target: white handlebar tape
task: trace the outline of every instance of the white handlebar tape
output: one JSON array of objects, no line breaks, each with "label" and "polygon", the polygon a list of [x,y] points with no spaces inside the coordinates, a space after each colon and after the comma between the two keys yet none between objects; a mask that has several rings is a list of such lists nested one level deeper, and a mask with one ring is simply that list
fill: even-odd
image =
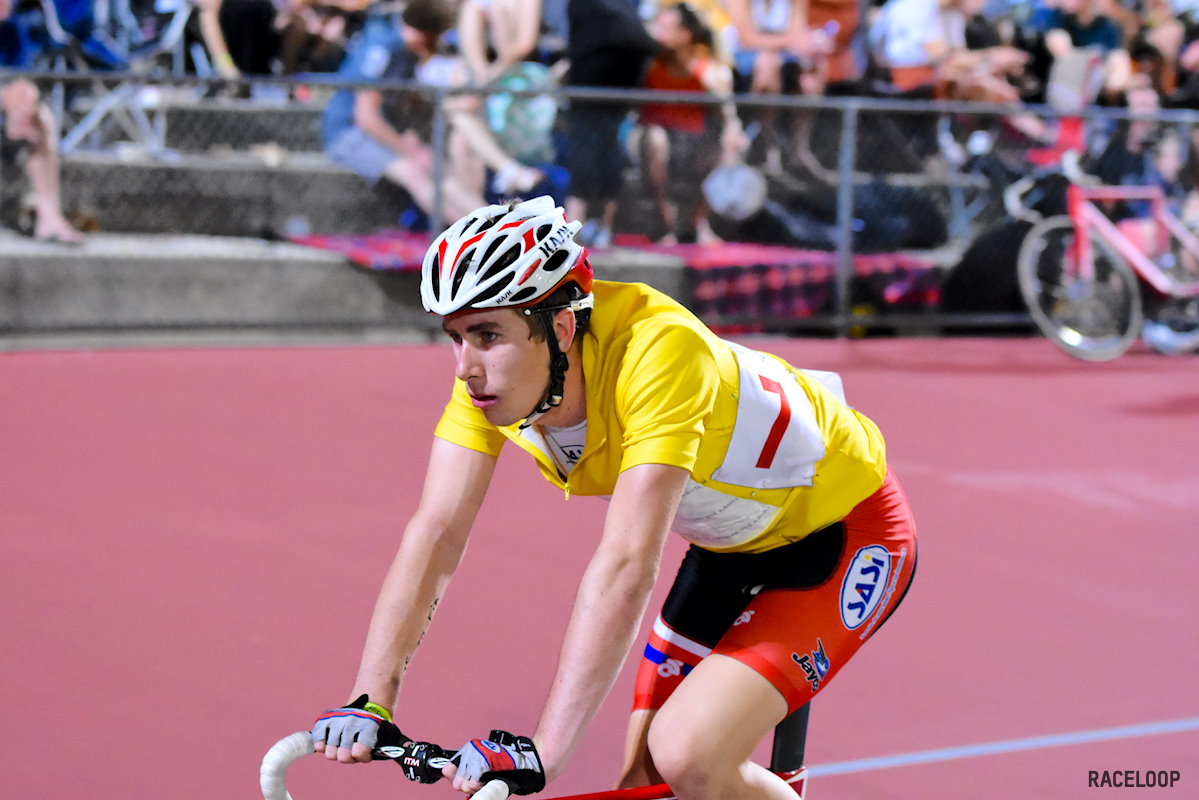
[{"label": "white handlebar tape", "polygon": [[303,756],[312,754],[314,745],[311,733],[307,731],[301,731],[292,734],[277,742],[264,756],[260,770],[260,784],[264,800],[292,800],[291,795],[287,792],[284,781],[287,768],[292,762]]},{"label": "white handlebar tape", "polygon": [[[260,769],[260,784],[264,800],[293,800],[285,786],[285,776],[288,766],[299,758],[313,753],[313,740],[310,731],[300,731],[283,738],[271,747],[264,757]],[[473,800],[506,800],[510,794],[508,786],[503,780],[492,780],[473,796]]]},{"label": "white handlebar tape", "polygon": [[506,800],[510,793],[508,785],[503,780],[491,780],[485,786],[472,796],[471,800]]}]

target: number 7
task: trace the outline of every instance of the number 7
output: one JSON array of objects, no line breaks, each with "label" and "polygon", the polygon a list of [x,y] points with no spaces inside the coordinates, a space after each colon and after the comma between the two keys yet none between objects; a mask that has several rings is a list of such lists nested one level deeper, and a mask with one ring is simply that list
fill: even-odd
[{"label": "number 7", "polygon": [[766,391],[777,394],[780,399],[780,409],[779,414],[772,426],[756,464],[757,468],[767,469],[771,466],[791,417],[791,411],[789,400],[780,383],[768,377],[759,375],[760,382]]}]

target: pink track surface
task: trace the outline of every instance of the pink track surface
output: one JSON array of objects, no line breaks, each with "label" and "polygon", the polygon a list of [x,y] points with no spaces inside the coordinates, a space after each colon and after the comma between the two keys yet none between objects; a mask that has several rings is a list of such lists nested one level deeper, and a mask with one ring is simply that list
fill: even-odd
[{"label": "pink track surface", "polygon": [[[254,798],[259,760],[272,743],[347,698],[375,592],[417,496],[432,427],[447,394],[452,365],[447,348],[415,347],[39,352],[0,354],[0,583],[4,588],[0,698],[8,740],[0,756],[0,795],[15,798]],[[1141,795],[1148,790],[1087,789],[1089,770],[1180,770],[1181,784],[1154,796],[1199,797],[1199,731],[1190,731],[821,775],[819,769],[857,759],[1199,717],[1199,579],[1199,361],[1135,353],[1102,365],[1072,361],[1043,340],[774,341],[771,348],[801,366],[840,371],[851,402],[879,421],[918,518],[922,558],[912,592],[899,613],[814,704],[809,750],[810,798],[1081,798]],[[574,586],[599,529],[602,501],[563,497],[537,477],[526,456],[507,453],[466,559],[409,674],[399,722],[410,735],[453,744],[496,727],[531,732],[550,678]],[[446,788],[406,785],[395,766],[339,767],[311,758],[296,764],[290,782],[296,797],[450,797]],[[631,662],[557,790],[562,794],[606,789],[618,765],[632,679]],[[676,540],[668,550],[659,599],[684,547]]]}]

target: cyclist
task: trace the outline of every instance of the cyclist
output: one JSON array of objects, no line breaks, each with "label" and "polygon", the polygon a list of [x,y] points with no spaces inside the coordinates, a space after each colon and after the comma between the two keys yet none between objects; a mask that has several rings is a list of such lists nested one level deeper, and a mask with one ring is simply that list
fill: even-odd
[{"label": "cyclist", "polygon": [[614,681],[636,636],[656,578],[665,538],[672,528],[692,543],[643,651],[621,787],[665,780],[680,798],[795,798],[782,779],[748,760],[760,739],[824,687],[899,604],[913,576],[916,554],[914,522],[902,489],[887,465],[879,428],[839,398],[836,375],[800,372],[777,358],[720,339],[682,306],[643,284],[594,281],[586,251],[573,240],[579,228],[547,197],[481,208],[454,223],[432,243],[423,262],[421,295],[453,343],[456,381],[435,435],[420,503],[406,530],[375,607],[350,705],[325,712],[312,729],[317,751],[341,762],[369,760],[379,725],[391,716],[405,669],[461,556],[505,442],[530,452],[545,478],[568,493],[609,497],[603,528],[579,586],[552,687],[532,737],[495,731],[489,740],[473,740],[457,752],[444,774],[468,794],[497,776],[509,780],[517,793],[533,793],[560,774]]}]

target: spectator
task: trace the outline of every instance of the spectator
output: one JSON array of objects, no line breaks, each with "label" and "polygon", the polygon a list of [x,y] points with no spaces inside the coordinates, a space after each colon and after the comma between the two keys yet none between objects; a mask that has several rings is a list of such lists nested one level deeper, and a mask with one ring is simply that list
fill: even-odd
[{"label": "spectator", "polygon": [[275,25],[277,10],[272,0],[197,0],[199,25],[203,41],[219,77],[234,80],[244,75],[270,75],[280,47],[280,35]]},{"label": "spectator", "polygon": [[[795,90],[794,77],[802,60],[827,56],[832,52],[833,40],[828,30],[810,30],[808,23],[808,0],[726,0],[730,20],[736,34],[736,42],[733,55],[735,74],[738,86],[751,93],[777,94]],[[756,140],[761,149],[761,155],[768,170],[778,173],[782,168],[783,135],[777,130],[778,116],[772,107],[754,109],[752,116],[762,132]]]},{"label": "spectator", "polygon": [[[805,58],[800,60],[802,82],[803,73],[819,73],[819,80],[825,85],[854,88],[863,76],[865,69],[865,54],[858,43],[862,19],[862,4],[857,0],[809,0],[808,21],[816,45],[823,45],[826,40],[828,46],[813,46]],[[800,85],[800,92],[806,94],[816,94]]]},{"label": "spectator", "polygon": [[[567,217],[585,223],[579,235],[581,242],[588,246],[604,246],[611,243],[617,198],[622,187],[625,162],[619,143],[620,128],[629,110],[624,103],[573,100],[567,109],[566,120],[567,145],[565,160],[572,179],[565,203]],[[645,66],[658,47],[645,29],[632,0],[568,0],[569,34],[567,52],[570,65],[566,80],[570,86],[584,88],[635,88],[641,85]]]},{"label": "spectator", "polygon": [[472,82],[475,86],[484,86],[493,82],[521,62],[535,59],[542,18],[542,0],[462,0],[458,23],[459,47]]},{"label": "spectator", "polygon": [[886,0],[872,24],[869,36],[874,59],[887,70],[891,87],[901,92],[926,91],[937,98],[973,100],[992,102],[1013,102],[1020,99],[1019,90],[1012,80],[1020,76],[1028,59],[1027,53],[1014,47],[1002,45],[972,50],[967,47],[965,34],[967,21],[981,11],[982,0]]},{"label": "spectator", "polygon": [[1124,91],[1132,71],[1129,53],[1124,47],[1124,37],[1119,25],[1099,11],[1102,0],[1057,0],[1056,6],[1039,8],[1030,20],[1032,31],[1040,37],[1037,44],[1039,60],[1043,65],[1040,69],[1047,74],[1053,62],[1066,56],[1073,50],[1095,50],[1103,59],[1102,91],[1105,96],[1118,96]]},{"label": "spectator", "polygon": [[1176,61],[1175,85],[1170,95],[1170,105],[1177,107],[1199,109],[1199,8],[1192,8],[1184,11],[1176,18],[1182,27],[1181,42]]},{"label": "spectator", "polygon": [[[646,104],[640,110],[638,130],[641,145],[642,166],[649,183],[665,233],[661,241],[670,245],[681,239],[707,245],[720,242],[709,225],[710,209],[703,193],[690,193],[694,199],[693,212],[684,231],[678,229],[677,210],[669,198],[668,177],[686,171],[688,184],[697,184],[720,163],[722,151],[727,162],[735,160],[743,145],[744,136],[736,110],[730,101],[718,107],[680,104]],[[732,94],[732,69],[714,57],[712,33],[689,4],[681,2],[665,6],[653,20],[649,31],[660,47],[646,74],[645,89],[683,92],[701,92],[727,97]]]},{"label": "spectator", "polygon": [[[432,215],[437,190],[434,181],[434,153],[430,145],[432,114],[427,102],[409,93],[385,93],[372,89],[337,92],[330,100],[322,120],[326,151],[333,161],[354,170],[373,183],[384,177],[407,190],[420,210]],[[404,7],[399,26],[390,18],[379,17],[368,22],[359,41],[352,47],[339,74],[352,81],[413,80],[430,85],[449,86],[466,80],[460,61],[439,53],[441,38],[454,22],[455,10],[447,0],[412,0]],[[451,128],[451,152],[441,186],[444,203],[440,213],[455,218],[484,203],[483,166],[497,170],[494,190],[501,194],[526,191],[541,181],[541,172],[521,165],[501,150],[477,113],[477,98],[459,95],[445,101]]]},{"label": "spectator", "polygon": [[[19,149],[24,148],[24,169],[32,190],[35,218],[32,234],[38,240],[76,244],[83,241],[83,235],[68,222],[61,210],[57,125],[48,107],[40,100],[37,88],[28,80],[19,77],[0,88],[0,105],[3,109],[5,145],[3,157],[6,162]],[[0,67],[27,67],[32,59],[22,33],[12,20],[13,0],[0,0]]]},{"label": "spectator", "polygon": [[827,55],[831,50],[831,42],[825,31],[815,35],[808,27],[806,0],[725,0],[729,16],[736,33],[735,67],[739,75],[749,80],[748,91],[756,93],[780,93],[784,90],[783,65],[797,63],[800,57],[816,53]]},{"label": "spectator", "polygon": [[[1146,76],[1136,76],[1119,102],[1137,117],[1119,121],[1111,138],[1090,170],[1105,185],[1158,186],[1173,200],[1174,211],[1180,211],[1182,204],[1177,182],[1183,161],[1179,154],[1179,143],[1174,136],[1161,137],[1160,125],[1151,118],[1160,108],[1160,99]],[[1149,201],[1118,202],[1111,210],[1113,218],[1125,234],[1145,252],[1151,254],[1159,249]]]},{"label": "spectator", "polygon": [[366,11],[374,0],[288,0],[275,17],[274,26],[280,33],[279,56],[279,69],[283,75],[292,75],[303,72],[335,72],[344,58],[347,41],[364,25]]}]

